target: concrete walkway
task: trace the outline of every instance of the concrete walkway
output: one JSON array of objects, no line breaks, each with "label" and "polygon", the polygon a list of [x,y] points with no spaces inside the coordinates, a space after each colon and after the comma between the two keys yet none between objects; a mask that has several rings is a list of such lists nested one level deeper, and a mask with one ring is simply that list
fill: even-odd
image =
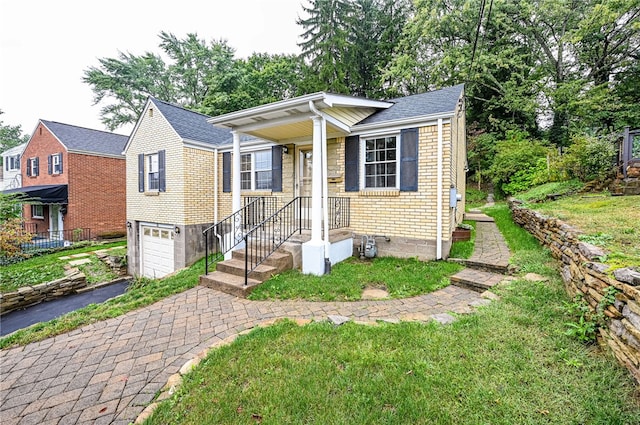
[{"label": "concrete walkway", "polygon": [[[408,299],[347,302],[313,302],[281,301],[257,302],[239,298],[199,286],[122,316],[83,327],[72,332],[22,347],[0,351],[0,421],[1,425],[26,424],[128,424],[136,420],[172,376],[180,371],[181,367],[207,349],[240,332],[279,318],[325,320],[332,315],[345,316],[360,322],[389,321],[425,321],[442,318],[446,313],[472,313],[474,307],[489,302],[477,292],[451,285],[433,293]],[[476,242],[479,247],[486,233],[478,232]]]}]

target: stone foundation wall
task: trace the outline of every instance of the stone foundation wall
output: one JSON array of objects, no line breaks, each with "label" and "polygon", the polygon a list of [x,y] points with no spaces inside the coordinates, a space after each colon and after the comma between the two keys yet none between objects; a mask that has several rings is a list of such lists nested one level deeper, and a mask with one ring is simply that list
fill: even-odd
[{"label": "stone foundation wall", "polygon": [[76,293],[80,289],[87,287],[86,277],[83,273],[77,272],[63,278],[50,282],[37,285],[19,288],[17,291],[0,294],[0,316],[12,311],[45,301]]},{"label": "stone foundation wall", "polygon": [[616,288],[615,303],[602,310],[607,319],[606,325],[599,328],[598,340],[601,346],[608,346],[619,362],[627,368],[636,381],[640,384],[640,273],[631,269],[619,269],[611,273],[608,266],[597,261],[606,253],[599,248],[578,240],[580,232],[558,219],[546,217],[534,211],[522,207],[520,201],[510,200],[509,205],[512,212],[514,221],[523,227],[550,249],[554,257],[562,262],[562,275],[567,292],[573,297],[581,295],[595,313],[610,287]]}]

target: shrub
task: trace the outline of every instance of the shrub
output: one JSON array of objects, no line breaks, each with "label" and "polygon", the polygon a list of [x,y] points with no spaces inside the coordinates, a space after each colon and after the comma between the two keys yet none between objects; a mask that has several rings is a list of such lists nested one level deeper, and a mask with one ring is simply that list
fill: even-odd
[{"label": "shrub", "polygon": [[498,143],[496,147],[497,152],[493,163],[490,169],[490,174],[494,185],[497,190],[509,195],[526,190],[535,185],[546,181],[545,175],[548,171],[547,160],[550,150],[543,142],[529,139],[525,133],[517,131],[509,131],[507,135],[507,139]]},{"label": "shrub", "polygon": [[570,176],[577,178],[584,182],[594,180],[603,181],[613,173],[615,164],[616,150],[614,142],[610,136],[600,137],[595,137],[584,135],[572,137],[572,143],[567,149],[562,159],[562,165]]}]

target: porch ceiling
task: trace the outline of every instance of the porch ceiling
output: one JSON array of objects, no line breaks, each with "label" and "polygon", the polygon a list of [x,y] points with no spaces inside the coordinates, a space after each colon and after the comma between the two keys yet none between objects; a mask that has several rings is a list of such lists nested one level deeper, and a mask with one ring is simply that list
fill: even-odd
[{"label": "porch ceiling", "polygon": [[313,126],[312,117],[316,115],[313,109],[317,110],[327,120],[327,137],[334,137],[349,134],[351,127],[380,109],[388,108],[391,103],[324,93],[317,93],[231,113],[209,119],[208,122],[214,125],[228,128],[237,132],[272,141],[282,141],[300,139],[311,139],[313,134]]}]

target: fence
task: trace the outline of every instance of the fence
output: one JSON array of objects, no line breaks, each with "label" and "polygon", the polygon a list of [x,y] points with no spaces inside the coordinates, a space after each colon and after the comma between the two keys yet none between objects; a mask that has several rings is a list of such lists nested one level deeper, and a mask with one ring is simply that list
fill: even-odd
[{"label": "fence", "polygon": [[34,250],[56,248],[70,246],[72,243],[91,239],[91,228],[78,228],[76,229],[56,231],[36,232],[28,232],[34,235],[31,242],[26,243],[21,246],[23,252],[28,252]]}]

